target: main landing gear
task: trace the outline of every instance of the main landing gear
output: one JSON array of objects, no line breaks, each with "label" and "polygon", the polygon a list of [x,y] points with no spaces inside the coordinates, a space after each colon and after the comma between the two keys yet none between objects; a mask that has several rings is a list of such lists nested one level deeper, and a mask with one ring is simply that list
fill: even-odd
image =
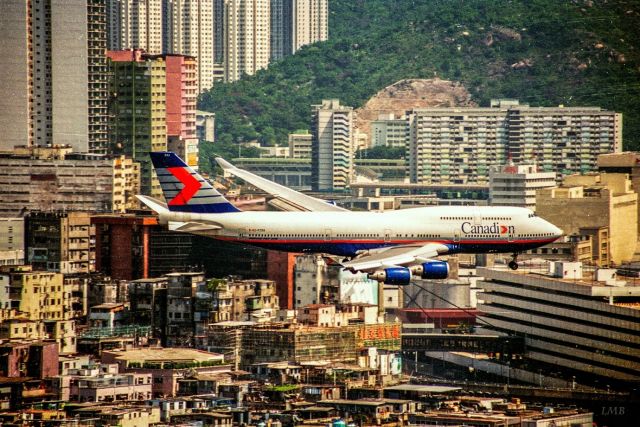
[{"label": "main landing gear", "polygon": [[513,270],[517,270],[518,268],[518,264],[517,259],[518,255],[519,254],[515,253],[512,255],[512,259],[508,264],[509,268]]}]

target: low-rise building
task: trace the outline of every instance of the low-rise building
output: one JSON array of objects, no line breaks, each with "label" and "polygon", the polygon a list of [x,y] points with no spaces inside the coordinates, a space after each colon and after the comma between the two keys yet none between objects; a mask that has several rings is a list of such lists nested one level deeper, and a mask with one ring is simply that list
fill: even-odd
[{"label": "low-rise building", "polygon": [[224,365],[224,355],[199,350],[184,348],[160,348],[148,347],[131,350],[102,351],[101,361],[106,364],[115,363],[119,364],[119,373],[130,373],[151,374],[153,381],[152,393],[154,397],[176,396],[178,391],[178,380],[184,377],[186,373],[211,373],[229,371],[229,365]]},{"label": "low-rise building", "polygon": [[537,165],[518,165],[510,164],[503,167],[496,167],[491,169],[489,173],[489,204],[492,206],[513,206],[527,208],[535,211],[536,207],[536,194],[537,190],[556,186],[556,176],[555,172],[545,172],[539,171]]},{"label": "low-rise building", "polygon": [[101,364],[103,365],[91,365],[69,372],[70,380],[70,400],[76,402],[122,402],[143,401],[151,398],[152,384],[152,375],[147,373],[118,373],[118,365]]}]

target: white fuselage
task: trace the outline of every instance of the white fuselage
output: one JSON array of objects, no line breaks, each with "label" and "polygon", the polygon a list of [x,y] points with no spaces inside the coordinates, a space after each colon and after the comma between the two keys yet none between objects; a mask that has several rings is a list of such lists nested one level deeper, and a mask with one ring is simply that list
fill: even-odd
[{"label": "white fuselage", "polygon": [[163,214],[160,221],[192,222],[218,225],[219,229],[193,233],[223,240],[294,252],[323,252],[337,255],[354,256],[358,251],[385,246],[436,242],[448,245],[450,253],[461,252],[519,252],[552,242],[562,235],[562,230],[535,215],[529,209],[506,207],[426,207],[378,213],[374,212],[243,212],[212,214],[205,214],[174,212]]}]

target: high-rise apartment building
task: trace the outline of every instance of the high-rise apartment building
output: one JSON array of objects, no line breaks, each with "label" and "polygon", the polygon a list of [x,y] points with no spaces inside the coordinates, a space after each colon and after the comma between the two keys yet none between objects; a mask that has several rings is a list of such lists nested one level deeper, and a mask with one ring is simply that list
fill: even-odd
[{"label": "high-rise apartment building", "polygon": [[197,85],[197,60],[193,57],[181,55],[168,54],[164,56],[166,64],[166,116],[168,143],[169,150],[177,153],[190,166],[196,170],[198,169],[198,139],[196,133],[196,104],[198,92]]},{"label": "high-rise apartment building", "polygon": [[253,75],[256,71],[268,67],[270,56],[270,0],[226,0],[224,8],[224,49],[225,81],[230,82],[238,80],[244,75]]},{"label": "high-rise apartment building", "polygon": [[294,53],[302,47],[320,41],[328,40],[328,0],[271,0],[271,60],[277,60]]},{"label": "high-rise apartment building", "polygon": [[107,0],[108,46],[108,50],[142,49],[149,53],[157,54],[162,53],[162,0]]},{"label": "high-rise apartment building", "polygon": [[536,191],[545,188],[556,187],[556,174],[552,172],[539,172],[537,165],[517,165],[511,164],[506,166],[493,168],[489,174],[489,204],[492,206],[516,206],[535,210],[536,206]]},{"label": "high-rise apartment building", "polygon": [[410,134],[409,155],[412,182],[423,183],[435,183],[474,184],[487,182],[490,166],[497,164],[507,164],[507,158],[518,164],[535,162],[542,171],[560,174],[585,173],[596,169],[598,154],[620,151],[622,143],[622,114],[591,107],[531,107],[512,100],[493,101],[490,108],[434,108],[413,110],[409,117]]},{"label": "high-rise apartment building", "polygon": [[114,152],[128,156],[140,163],[140,183],[142,193],[159,197],[162,193],[158,182],[152,170],[149,151],[165,151],[167,147],[166,100],[166,65],[164,57],[144,55],[140,50],[127,50],[125,51],[108,51],[110,73],[111,77],[110,88],[111,97],[109,105],[111,121],[110,130],[111,145]]},{"label": "high-rise apartment building", "polygon": [[18,145],[70,145],[77,151],[105,153],[107,149],[107,112],[106,61],[103,54],[106,46],[106,26],[105,5],[102,0],[7,0],[0,3],[0,53],[4,59],[0,72],[0,126],[4,133],[0,148],[10,149]]},{"label": "high-rise apartment building", "polygon": [[323,100],[322,104],[313,106],[312,127],[312,190],[320,191],[344,190],[349,185],[353,172],[354,138],[354,115],[353,108],[341,105],[338,99],[332,100]]},{"label": "high-rise apartment building", "polygon": [[195,57],[197,61],[197,76],[198,94],[208,90],[213,86],[214,76],[214,0],[163,0],[163,53],[185,55]]}]

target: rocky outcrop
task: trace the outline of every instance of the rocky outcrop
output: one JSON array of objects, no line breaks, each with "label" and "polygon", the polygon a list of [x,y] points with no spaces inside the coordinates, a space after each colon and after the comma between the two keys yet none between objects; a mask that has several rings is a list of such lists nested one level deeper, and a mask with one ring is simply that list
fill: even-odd
[{"label": "rocky outcrop", "polygon": [[356,126],[360,132],[368,135],[371,141],[370,126],[371,121],[376,120],[382,114],[393,114],[398,117],[415,108],[470,106],[475,106],[475,103],[471,100],[471,96],[464,86],[459,83],[435,78],[436,79],[411,79],[401,80],[381,90],[366,102],[364,106],[356,110],[357,116]]}]

